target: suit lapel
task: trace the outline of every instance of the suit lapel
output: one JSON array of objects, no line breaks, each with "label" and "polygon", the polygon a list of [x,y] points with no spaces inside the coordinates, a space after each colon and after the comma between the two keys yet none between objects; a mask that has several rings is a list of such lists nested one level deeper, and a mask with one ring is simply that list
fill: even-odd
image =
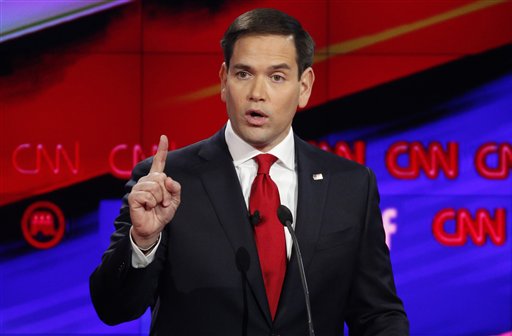
[{"label": "suit lapel", "polygon": [[[295,137],[296,156],[298,179],[298,191],[297,214],[295,229],[296,234],[300,247],[307,279],[308,277],[308,267],[313,257],[320,230],[320,226],[325,203],[329,179],[329,173],[321,164],[308,145],[297,137]],[[286,276],[278,310],[277,317],[282,316],[287,316],[290,312],[305,308],[304,295],[302,290],[299,269],[296,259],[297,255],[294,249],[287,268]]]},{"label": "suit lapel", "polygon": [[297,158],[298,172],[298,195],[297,210],[296,233],[301,249],[304,264],[306,271],[313,255],[316,243],[320,230],[320,225],[326,201],[327,190],[329,182],[329,173],[327,169],[321,166],[321,162],[315,157],[313,153],[306,143],[296,137]]},{"label": "suit lapel", "polygon": [[269,325],[272,323],[262,276],[256,247],[247,209],[236,172],[224,138],[224,128],[206,142],[198,154],[204,160],[197,168],[200,177],[226,235],[233,249],[233,260],[237,259],[237,264],[240,256],[248,256],[242,258],[245,265],[236,265],[246,270],[247,279],[253,293]]}]

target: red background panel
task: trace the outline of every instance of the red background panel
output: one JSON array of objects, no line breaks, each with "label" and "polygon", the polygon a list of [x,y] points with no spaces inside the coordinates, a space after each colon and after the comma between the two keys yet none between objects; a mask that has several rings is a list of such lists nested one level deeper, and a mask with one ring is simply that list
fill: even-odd
[{"label": "red background panel", "polygon": [[[128,152],[140,144],[143,155],[149,155],[160,134],[168,134],[172,147],[181,147],[209,136],[226,122],[225,108],[218,95],[218,71],[223,59],[219,42],[225,30],[236,16],[255,7],[274,7],[285,11],[299,19],[316,41],[318,54],[314,66],[316,77],[315,87],[308,107],[316,106],[471,54],[498,47],[512,41],[512,2],[486,2],[494,5],[389,39],[378,38],[380,33],[403,27],[470,4],[485,2],[469,1],[287,1],[275,2],[262,0],[241,3],[226,2],[215,9],[193,5],[180,7],[173,3],[153,2],[135,2],[112,11],[107,15],[84,18],[62,27],[61,31],[31,40],[37,44],[29,54],[23,48],[10,50],[12,66],[0,76],[0,108],[1,114],[0,205],[112,172],[109,156],[115,146],[121,144],[127,145],[116,158],[118,164],[128,169],[133,162]],[[39,174],[22,174],[13,167],[12,156],[19,145],[31,143],[33,152],[26,150],[18,157],[27,168],[36,155],[34,146],[41,143],[53,159],[56,146],[61,144],[69,155],[77,142],[80,155],[79,172],[75,175],[66,170],[54,175],[48,165],[43,165]],[[353,42],[365,37],[370,39],[370,45],[358,46]],[[343,54],[332,54],[341,43],[349,51]],[[78,24],[67,38],[59,40],[59,34],[72,30],[73,24]]]},{"label": "red background panel", "polygon": [[[2,204],[57,188],[102,174],[108,171],[108,157],[110,149],[117,143],[128,141],[138,141],[140,133],[138,127],[140,116],[141,69],[139,55],[94,54],[80,55],[58,54],[49,54],[42,57],[52,59],[48,64],[68,60],[73,60],[63,68],[57,68],[58,73],[50,73],[43,67],[38,67],[35,73],[20,80],[16,86],[9,87],[8,83],[2,83],[2,121],[0,135],[2,146],[5,150],[1,158]],[[54,162],[56,145],[61,144],[73,159],[75,143],[79,143],[79,170],[77,175],[72,174],[64,163],[61,172],[54,174],[43,158],[39,174],[22,174],[12,165],[12,156],[18,146],[31,143],[31,148],[26,149],[17,157],[21,166],[28,168],[36,168],[36,145],[42,144]]]},{"label": "red background panel", "polygon": [[159,6],[149,4],[144,6],[143,32],[144,50],[151,52],[194,53],[222,53],[220,46],[220,41],[227,28],[236,17],[245,12],[257,7],[270,7],[280,9],[300,19],[302,25],[313,37],[319,47],[325,47],[327,40],[327,1],[323,0],[316,1],[263,1],[229,2],[217,11],[210,11],[206,9],[196,9],[182,10],[169,8],[164,10]]},{"label": "red background panel", "polygon": [[220,127],[227,119],[224,106],[217,93],[204,99],[191,101],[181,96],[193,90],[198,81],[208,83],[219,83],[218,70],[222,61],[220,55],[191,54],[187,55],[163,54],[150,54],[144,56],[144,78],[143,97],[144,117],[142,125],[143,141],[145,145],[158,141],[158,135],[163,134],[168,135],[170,142],[174,142],[178,148],[200,140]]}]

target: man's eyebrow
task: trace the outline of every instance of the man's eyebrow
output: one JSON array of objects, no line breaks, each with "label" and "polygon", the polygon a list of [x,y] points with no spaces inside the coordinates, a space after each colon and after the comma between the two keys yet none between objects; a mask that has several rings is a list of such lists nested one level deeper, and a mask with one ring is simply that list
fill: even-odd
[{"label": "man's eyebrow", "polygon": [[[287,70],[291,70],[291,67],[286,63],[282,63],[278,64],[269,66],[269,69],[274,70],[283,70],[283,69]],[[233,67],[235,69],[239,69],[248,71],[252,69],[252,67],[248,65],[240,63],[236,63],[238,64],[234,64]]]},{"label": "man's eyebrow", "polygon": [[270,69],[275,70],[283,70],[281,69],[291,70],[291,67],[286,63],[283,63],[279,64],[270,66]]},{"label": "man's eyebrow", "polygon": [[233,67],[235,69],[248,70],[246,71],[253,69],[248,65],[244,65],[246,64],[237,63],[239,64],[234,64]]}]

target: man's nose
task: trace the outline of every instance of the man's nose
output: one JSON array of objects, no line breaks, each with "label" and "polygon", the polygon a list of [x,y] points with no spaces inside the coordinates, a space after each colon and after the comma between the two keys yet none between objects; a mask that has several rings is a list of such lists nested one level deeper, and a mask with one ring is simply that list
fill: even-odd
[{"label": "man's nose", "polygon": [[250,90],[248,94],[248,99],[251,101],[265,101],[266,99],[266,91],[264,78],[259,77],[255,77],[250,88]]}]

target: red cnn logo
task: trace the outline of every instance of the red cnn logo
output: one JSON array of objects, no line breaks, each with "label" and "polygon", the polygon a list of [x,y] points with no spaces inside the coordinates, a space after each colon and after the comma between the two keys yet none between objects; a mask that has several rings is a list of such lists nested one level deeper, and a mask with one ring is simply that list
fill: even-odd
[{"label": "red cnn logo", "polygon": [[[507,179],[512,169],[512,145],[509,143],[500,144],[492,143],[486,143],[479,148],[475,156],[475,166],[479,175],[485,178],[492,179]],[[487,160],[491,156],[497,157],[497,164],[495,168],[489,166]]]},{"label": "red cnn logo", "polygon": [[[469,236],[477,246],[482,246],[485,242],[488,236],[492,243],[499,246],[504,244],[506,239],[505,234],[506,216],[506,212],[504,208],[497,208],[494,213],[493,217],[487,209],[477,209],[474,218],[467,209],[453,210],[455,209],[444,209],[437,213],[433,221],[433,234],[437,241],[443,245],[450,246],[462,246],[466,244]],[[451,221],[454,225],[454,230],[446,230],[447,223]]]},{"label": "red cnn logo", "polygon": [[330,146],[327,142],[323,141],[318,142],[310,141],[311,144],[325,151],[333,153],[337,155],[359,163],[361,164],[365,164],[366,158],[366,143],[362,141],[355,141],[353,144],[353,150],[347,142],[340,141],[335,144],[334,148]]},{"label": "red cnn logo", "polygon": [[[400,141],[392,145],[386,153],[386,166],[391,175],[400,179],[415,179],[419,177],[422,170],[429,179],[436,179],[442,170],[448,179],[455,179],[458,175],[458,144],[454,142],[449,142],[446,151],[439,142],[432,142],[426,147],[419,142],[412,142]],[[400,156],[404,156],[409,159],[407,165],[403,166],[398,163]]]},{"label": "red cnn logo", "polygon": [[23,236],[28,243],[32,246],[39,249],[47,249],[56,246],[63,239],[65,228],[65,223],[63,214],[59,207],[50,202],[42,201],[34,203],[28,207],[24,213],[21,224]]},{"label": "red cnn logo", "polygon": [[12,162],[13,166],[19,173],[33,175],[41,172],[44,163],[54,175],[60,174],[63,170],[64,162],[70,172],[74,175],[78,174],[79,170],[79,144],[75,142],[74,151],[74,155],[73,160],[62,144],[56,144],[54,158],[53,160],[47,149],[43,144],[32,145],[32,144],[27,143],[17,146],[12,155]]}]

